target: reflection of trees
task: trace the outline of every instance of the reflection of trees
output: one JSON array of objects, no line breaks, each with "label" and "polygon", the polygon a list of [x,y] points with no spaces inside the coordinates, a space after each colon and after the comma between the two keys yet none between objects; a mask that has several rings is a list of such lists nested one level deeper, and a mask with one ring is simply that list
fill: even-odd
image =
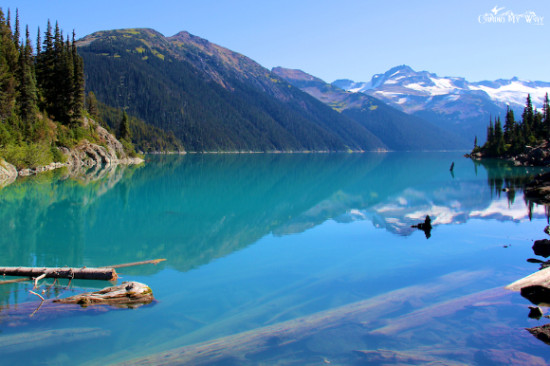
[{"label": "reflection of trees", "polygon": [[[544,168],[538,167],[516,167],[511,162],[495,159],[488,159],[480,161],[473,161],[477,165],[483,165],[488,174],[488,183],[492,193],[496,196],[500,198],[502,193],[505,192],[509,205],[515,203],[516,192],[522,193],[526,184],[533,180],[534,176],[544,171]],[[535,204],[524,196],[525,203],[528,209],[529,218],[532,219],[533,211]],[[549,218],[549,207],[545,205],[546,218]]]}]

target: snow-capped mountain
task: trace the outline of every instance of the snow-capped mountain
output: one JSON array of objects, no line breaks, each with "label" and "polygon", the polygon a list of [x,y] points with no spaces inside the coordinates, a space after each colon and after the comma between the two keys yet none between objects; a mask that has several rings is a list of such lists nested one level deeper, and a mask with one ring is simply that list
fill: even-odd
[{"label": "snow-capped mountain", "polygon": [[485,131],[491,115],[503,115],[507,105],[520,114],[530,93],[534,106],[541,108],[546,93],[550,93],[550,83],[538,81],[525,81],[515,78],[508,80],[501,79],[493,81],[470,82],[461,77],[442,77],[426,71],[416,71],[404,64],[393,68],[383,74],[374,75],[370,82],[356,82],[346,79],[334,81],[333,85],[348,91],[364,93],[375,97],[407,113],[418,115],[438,124],[444,124],[453,130],[473,140],[475,134],[482,140],[485,136]]}]

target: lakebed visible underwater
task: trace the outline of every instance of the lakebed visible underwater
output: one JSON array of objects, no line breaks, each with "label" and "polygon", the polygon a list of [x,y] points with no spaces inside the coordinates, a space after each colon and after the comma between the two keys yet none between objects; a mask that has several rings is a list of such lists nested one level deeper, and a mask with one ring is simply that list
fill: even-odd
[{"label": "lakebed visible underwater", "polygon": [[[119,270],[123,280],[135,280],[151,286],[157,302],[133,310],[98,307],[67,311],[34,311],[40,302],[29,291],[33,284],[0,285],[0,364],[51,365],[80,364],[155,364],[292,365],[345,364],[546,365],[550,359],[550,346],[533,337],[524,328],[550,323],[550,319],[528,319],[529,301],[503,287],[539,269],[539,264],[527,262],[528,258],[547,260],[532,253],[533,240],[546,238],[547,209],[526,202],[520,187],[541,169],[512,167],[502,162],[475,163],[458,153],[371,153],[362,154],[276,154],[153,156],[141,167],[119,167],[87,179],[65,179],[60,172],[20,180],[0,190],[0,266],[100,266],[166,257],[167,262]],[[48,289],[53,281],[44,281],[41,289],[48,298],[109,286],[108,282],[74,281],[68,290],[66,280]],[[430,215],[433,227],[429,235],[410,226],[423,222]]]}]

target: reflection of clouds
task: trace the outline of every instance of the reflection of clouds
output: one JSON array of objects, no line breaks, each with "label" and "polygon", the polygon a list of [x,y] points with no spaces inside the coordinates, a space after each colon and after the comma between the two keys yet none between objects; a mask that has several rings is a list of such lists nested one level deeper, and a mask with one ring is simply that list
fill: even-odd
[{"label": "reflection of clouds", "polygon": [[[499,199],[501,200],[492,201],[490,205],[485,210],[475,210],[470,213],[470,218],[481,218],[494,219],[506,221],[508,220],[517,221],[525,221],[529,219],[529,214],[527,206],[524,202],[515,202],[514,204],[510,204],[506,199]],[[545,216],[544,206],[538,205],[533,207],[533,216]]]},{"label": "reflection of clouds", "polygon": [[[465,223],[470,219],[484,219],[506,221],[524,221],[529,220],[529,210],[523,199],[510,204],[506,197],[489,199],[473,202],[462,201],[455,196],[461,192],[445,191],[432,192],[428,194],[417,190],[407,189],[400,195],[385,202],[364,210],[352,209],[345,214],[338,217],[335,221],[344,222],[370,220],[376,228],[382,228],[399,235],[409,235],[417,230],[410,227],[423,221],[428,214],[432,220],[432,225],[444,225]],[[546,217],[544,206],[535,206],[532,213],[534,217]],[[449,195],[455,195],[454,200]],[[441,202],[449,201],[447,204]]]},{"label": "reflection of clouds", "polygon": [[459,216],[464,216],[464,212],[460,211],[460,206],[452,206],[448,207],[435,205],[427,209],[423,208],[422,210],[410,213],[405,215],[405,218],[410,219],[416,221],[423,221],[428,214],[432,220],[432,225],[446,224],[457,223],[458,219],[456,218]]}]

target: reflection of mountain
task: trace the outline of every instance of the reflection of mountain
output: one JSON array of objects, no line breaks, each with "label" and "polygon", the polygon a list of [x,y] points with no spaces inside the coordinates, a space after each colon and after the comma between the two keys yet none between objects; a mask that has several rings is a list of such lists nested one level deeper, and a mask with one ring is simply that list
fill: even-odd
[{"label": "reflection of mountain", "polygon": [[[515,197],[522,197],[522,187],[541,169],[514,167],[503,161],[485,161],[482,166],[478,161],[470,172],[462,172],[460,177],[435,184],[427,178],[434,174],[434,167],[428,167],[429,163],[419,167],[415,164],[416,156],[408,160],[400,157],[392,167],[391,159],[384,161],[384,167],[395,174],[394,179],[383,177],[382,182],[400,182],[401,186],[388,189],[388,195],[373,205],[364,205],[365,192],[357,194],[347,194],[342,192],[310,209],[299,217],[292,220],[279,230],[279,234],[304,230],[331,217],[339,222],[349,222],[363,220],[371,221],[373,225],[399,235],[410,235],[418,229],[410,227],[424,221],[426,215],[430,215],[434,226],[448,224],[459,224],[471,219],[493,219],[505,221],[524,221],[535,215],[542,217],[547,216],[546,208],[542,206],[534,206],[522,200],[517,201]],[[440,161],[435,171],[441,176],[448,173]],[[487,174],[487,181],[472,179],[479,174]],[[376,170],[375,175],[379,176],[380,172]]]},{"label": "reflection of mountain", "polygon": [[[389,231],[405,235],[411,232],[410,225],[423,221],[425,214],[431,214],[434,225],[463,222],[471,218],[496,217],[489,213],[501,210],[502,219],[519,219],[516,212],[507,215],[493,200],[494,192],[523,175],[524,169],[493,165],[478,166],[466,160],[457,163],[456,177],[452,178],[447,167],[456,154],[406,154],[390,153],[385,154],[278,154],[165,156],[153,157],[143,168],[112,171],[101,179],[86,185],[81,182],[53,180],[46,176],[19,182],[0,191],[0,247],[3,265],[94,266],[121,263],[153,258],[168,258],[167,265],[181,271],[185,271],[245,247],[271,233],[279,235],[304,231],[329,219],[340,221],[367,219]],[[126,274],[159,270],[162,266],[127,270]],[[476,176],[487,175],[490,184]]]}]

